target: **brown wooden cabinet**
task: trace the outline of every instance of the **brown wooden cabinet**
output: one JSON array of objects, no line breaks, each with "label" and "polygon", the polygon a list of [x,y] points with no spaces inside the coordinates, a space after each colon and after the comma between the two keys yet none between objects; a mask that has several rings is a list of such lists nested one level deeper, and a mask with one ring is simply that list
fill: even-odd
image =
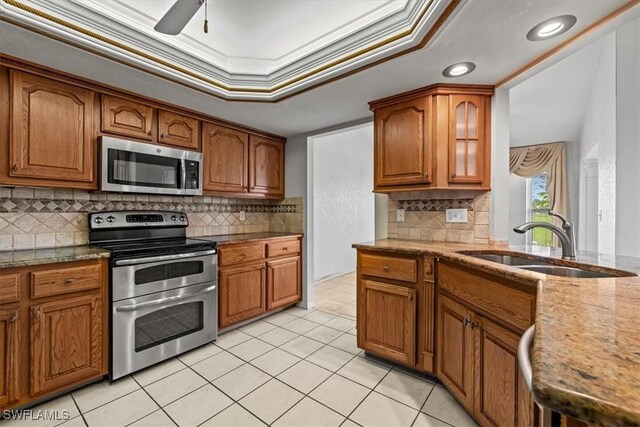
[{"label": "brown wooden cabinet", "polygon": [[434,330],[435,308],[433,304],[435,296],[433,257],[419,257],[399,256],[374,252],[358,251],[357,288],[357,339],[358,347],[384,358],[432,374],[435,368],[434,364],[435,348]]},{"label": "brown wooden cabinet", "polygon": [[221,328],[223,328],[253,318],[262,314],[266,311],[266,267],[264,263],[245,265],[229,268],[224,268],[220,269],[219,281],[220,287],[219,305],[220,309],[219,322]]},{"label": "brown wooden cabinet", "polygon": [[95,294],[32,305],[31,312],[31,391],[36,394],[49,392],[80,381],[103,374],[103,322],[102,303],[99,295]]},{"label": "brown wooden cabinet", "polygon": [[[443,284],[439,288],[437,318],[438,365],[437,374],[440,380],[483,426],[509,427],[513,426],[524,427],[534,425],[534,406],[532,397],[520,372],[517,356],[518,343],[527,323],[505,312],[506,304],[514,306],[516,312],[521,310],[518,305],[533,311],[531,304],[527,307],[524,301],[532,301],[533,295],[519,290],[516,283],[509,285],[503,279],[490,277],[485,274],[478,274],[443,263],[439,269],[439,281]],[[495,287],[485,291],[492,283]]]},{"label": "brown wooden cabinet", "polygon": [[415,346],[416,342],[416,290],[405,286],[395,285],[364,279],[359,292],[361,301],[359,305],[364,313],[361,320],[358,324],[358,346],[366,350],[373,352],[389,360],[408,365],[414,365],[416,358]]},{"label": "brown wooden cabinet", "polygon": [[95,134],[93,120],[95,95],[93,91],[30,74],[11,70],[10,75],[10,90],[11,104],[9,125],[10,129],[7,151],[7,176],[2,183],[41,186],[60,186],[65,182],[67,187],[80,188],[95,188],[95,150],[94,146]]},{"label": "brown wooden cabinet", "polygon": [[284,143],[280,141],[255,136],[251,135],[249,139],[249,193],[260,194],[284,198]]},{"label": "brown wooden cabinet", "polygon": [[249,243],[243,242],[223,244],[219,248],[219,325],[223,329],[260,316],[267,312],[296,304],[302,299],[301,272],[302,259],[301,254],[301,238],[297,236],[267,239]]},{"label": "brown wooden cabinet", "polygon": [[175,146],[187,149],[196,150],[200,150],[200,126],[199,121],[195,118],[172,112],[160,110],[158,114],[158,143]]},{"label": "brown wooden cabinet", "polygon": [[[16,285],[20,301],[7,303],[0,301],[0,410],[27,405],[34,400],[57,394],[77,385],[100,379],[108,372],[108,259],[91,260],[5,269],[0,277],[0,284]],[[67,289],[57,285],[66,282]]]},{"label": "brown wooden cabinet", "polygon": [[13,308],[0,310],[0,349],[0,388],[0,408],[5,407],[17,399],[18,386],[17,383],[17,373],[19,368],[17,364],[18,358],[18,308]]},{"label": "brown wooden cabinet", "polygon": [[153,138],[153,131],[154,109],[150,106],[137,102],[108,95],[102,95],[101,125],[101,132],[151,141]]},{"label": "brown wooden cabinet", "polygon": [[438,300],[437,319],[438,325],[438,354],[437,373],[439,378],[464,406],[473,412],[473,394],[474,380],[473,376],[474,364],[474,339],[472,331],[468,326],[472,311],[442,295]]},{"label": "brown wooden cabinet", "polygon": [[203,127],[203,155],[204,159],[203,172],[203,188],[204,192],[223,193],[248,193],[249,147],[249,137],[247,133],[209,123],[205,123]]},{"label": "brown wooden cabinet", "polygon": [[431,137],[429,133],[431,122],[429,112],[429,98],[421,97],[407,101],[381,108],[375,110],[375,128],[376,140],[374,157],[375,165],[375,181],[376,187],[389,186],[423,184],[427,185],[431,183],[432,152],[431,147]]},{"label": "brown wooden cabinet", "polygon": [[374,192],[384,192],[441,189],[490,189],[490,117],[491,99],[494,90],[492,86],[464,85],[449,85],[439,84],[371,102],[370,107],[374,112],[375,131],[374,144]]},{"label": "brown wooden cabinet", "polygon": [[299,256],[267,262],[267,309],[271,310],[298,302],[302,299],[301,288],[301,259]]}]

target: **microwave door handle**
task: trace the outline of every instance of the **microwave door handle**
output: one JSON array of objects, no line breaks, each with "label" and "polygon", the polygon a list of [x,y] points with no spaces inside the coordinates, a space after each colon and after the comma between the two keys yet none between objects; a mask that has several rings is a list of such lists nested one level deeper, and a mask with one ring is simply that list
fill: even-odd
[{"label": "microwave door handle", "polygon": [[123,312],[134,311],[145,308],[161,305],[168,302],[180,300],[200,295],[211,291],[216,289],[216,285],[212,285],[202,290],[196,292],[190,293],[174,296],[137,304],[127,305],[116,308],[116,312]]},{"label": "microwave door handle", "polygon": [[186,180],[186,159],[182,158],[181,161],[181,189],[185,191],[184,192],[185,194],[187,189]]}]

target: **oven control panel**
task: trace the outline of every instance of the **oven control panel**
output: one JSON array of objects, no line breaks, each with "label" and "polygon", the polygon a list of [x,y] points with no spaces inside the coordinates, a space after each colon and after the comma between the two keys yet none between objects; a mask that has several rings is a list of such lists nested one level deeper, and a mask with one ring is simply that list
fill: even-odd
[{"label": "oven control panel", "polygon": [[180,226],[184,227],[188,226],[188,218],[186,214],[181,212],[151,212],[129,211],[120,211],[116,212],[105,212],[93,213],[89,215],[89,225],[92,230],[99,229],[127,228],[132,227],[173,227]]}]

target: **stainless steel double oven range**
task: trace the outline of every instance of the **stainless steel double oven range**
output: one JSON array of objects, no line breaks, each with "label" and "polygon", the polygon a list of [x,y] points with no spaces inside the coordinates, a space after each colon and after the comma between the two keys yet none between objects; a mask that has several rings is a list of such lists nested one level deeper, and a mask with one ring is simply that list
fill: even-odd
[{"label": "stainless steel double oven range", "polygon": [[90,243],[110,251],[111,336],[111,358],[110,379],[114,380],[138,370],[215,340],[217,336],[217,255],[215,242],[186,238],[187,214],[167,212],[132,211],[128,212],[102,212],[89,214],[90,234]]}]

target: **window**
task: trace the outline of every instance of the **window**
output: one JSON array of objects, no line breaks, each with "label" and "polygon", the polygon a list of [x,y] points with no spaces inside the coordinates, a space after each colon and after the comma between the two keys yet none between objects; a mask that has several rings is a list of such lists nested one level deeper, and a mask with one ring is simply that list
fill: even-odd
[{"label": "window", "polygon": [[[550,197],[546,190],[548,176],[546,172],[532,178],[527,179],[527,211],[528,221],[535,221],[552,223],[552,218],[549,214],[551,206]],[[553,233],[549,230],[542,228],[534,228],[528,235],[528,244],[549,247],[554,246]]]}]

